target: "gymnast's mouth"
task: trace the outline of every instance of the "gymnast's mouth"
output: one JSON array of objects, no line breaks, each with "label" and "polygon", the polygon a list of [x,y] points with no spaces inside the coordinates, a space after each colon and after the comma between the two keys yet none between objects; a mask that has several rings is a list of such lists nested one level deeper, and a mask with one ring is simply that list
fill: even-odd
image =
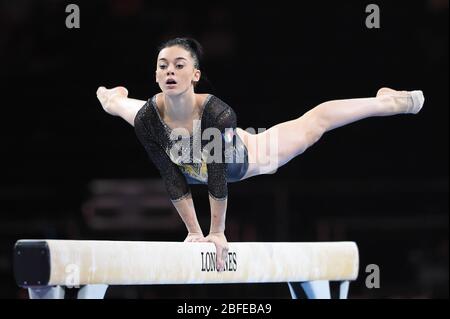
[{"label": "gymnast's mouth", "polygon": [[178,83],[173,79],[167,79],[166,84],[169,85],[174,85]]}]

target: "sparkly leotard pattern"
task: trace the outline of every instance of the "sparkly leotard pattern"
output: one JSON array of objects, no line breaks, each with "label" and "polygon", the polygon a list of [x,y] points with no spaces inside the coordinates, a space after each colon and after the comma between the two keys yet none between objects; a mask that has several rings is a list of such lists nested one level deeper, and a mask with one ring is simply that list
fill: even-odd
[{"label": "sparkly leotard pattern", "polygon": [[[189,184],[207,184],[209,193],[214,199],[223,200],[227,198],[227,183],[240,180],[248,170],[248,156],[246,146],[235,132],[236,126],[236,115],[232,108],[218,98],[213,95],[208,95],[200,111],[200,121],[195,122],[193,134],[189,136],[180,136],[163,121],[157,107],[155,94],[138,112],[134,121],[136,135],[146,150],[148,155],[159,171],[164,181],[171,200],[176,201],[183,199],[190,194]],[[213,140],[214,136],[205,139],[203,132],[209,128],[216,128],[221,132],[222,150],[220,161],[213,160],[208,162],[209,153],[206,146]],[[181,145],[188,145],[190,152],[179,152]]]}]

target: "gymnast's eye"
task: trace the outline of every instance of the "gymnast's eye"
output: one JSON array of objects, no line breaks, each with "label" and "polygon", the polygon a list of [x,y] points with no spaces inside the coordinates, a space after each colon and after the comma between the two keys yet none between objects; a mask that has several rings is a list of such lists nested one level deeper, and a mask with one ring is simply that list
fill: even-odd
[{"label": "gymnast's eye", "polygon": [[185,66],[182,64],[177,64],[176,67],[177,69],[181,69]]},{"label": "gymnast's eye", "polygon": [[163,64],[159,66],[160,69],[164,69],[168,66],[164,64]]}]

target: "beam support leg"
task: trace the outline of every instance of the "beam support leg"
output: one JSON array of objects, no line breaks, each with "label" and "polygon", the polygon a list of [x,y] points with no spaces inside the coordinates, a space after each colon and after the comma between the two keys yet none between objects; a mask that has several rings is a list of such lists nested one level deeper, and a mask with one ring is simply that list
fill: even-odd
[{"label": "beam support leg", "polygon": [[65,291],[63,287],[59,286],[50,286],[46,287],[42,287],[28,288],[29,296],[30,299],[64,299],[65,293]]},{"label": "beam support leg", "polygon": [[104,284],[100,284],[96,285],[86,285],[80,288],[77,295],[77,299],[104,299],[104,297],[108,288],[108,285]]},{"label": "beam support leg", "polygon": [[306,294],[309,300],[310,299],[331,299],[329,281],[325,280],[320,280],[316,281],[302,282],[301,285]]}]

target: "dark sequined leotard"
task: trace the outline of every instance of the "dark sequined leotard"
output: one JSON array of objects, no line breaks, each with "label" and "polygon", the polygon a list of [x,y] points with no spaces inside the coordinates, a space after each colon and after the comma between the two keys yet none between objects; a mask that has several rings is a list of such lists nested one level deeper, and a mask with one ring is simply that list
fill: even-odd
[{"label": "dark sequined leotard", "polygon": [[[134,121],[136,135],[146,150],[151,160],[156,166],[165,182],[167,190],[172,201],[181,200],[190,194],[189,184],[207,184],[209,193],[214,199],[223,200],[227,198],[227,183],[240,180],[248,170],[248,159],[247,148],[235,131],[236,127],[236,115],[232,108],[218,98],[213,95],[208,95],[201,109],[200,121],[195,121],[193,134],[188,136],[178,136],[177,132],[168,127],[161,117],[157,107],[155,94],[138,112]],[[208,160],[208,145],[215,137],[202,134],[209,128],[217,128],[220,132],[222,151],[220,160]],[[189,145],[190,152],[179,152],[181,146]],[[215,150],[211,150],[210,156],[214,155]]]}]

